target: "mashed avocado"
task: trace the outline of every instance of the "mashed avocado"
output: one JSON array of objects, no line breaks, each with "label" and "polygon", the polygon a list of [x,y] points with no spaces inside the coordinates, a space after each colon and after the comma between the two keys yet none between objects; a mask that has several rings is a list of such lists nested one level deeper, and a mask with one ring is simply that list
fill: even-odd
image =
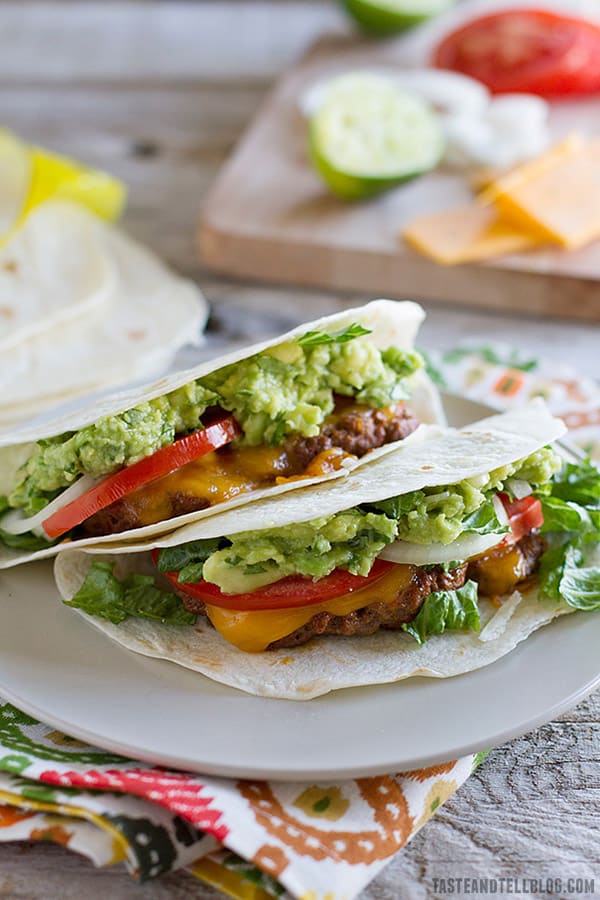
[{"label": "mashed avocado", "polygon": [[220,405],[233,412],[244,431],[243,442],[250,445],[277,444],[289,433],[299,433],[307,437],[316,436],[324,419],[334,408],[334,393],[356,398],[357,402],[376,407],[386,406],[409,395],[407,380],[422,365],[419,355],[392,348],[381,351],[369,340],[352,341],[304,346],[296,342],[282,344],[250,359],[220,370],[202,379],[202,384],[219,395]]},{"label": "mashed avocado", "polygon": [[[533,486],[545,484],[559,471],[563,461],[551,448],[545,447],[521,460],[479,476],[448,486],[427,488],[374,504],[374,508],[397,520],[399,539],[421,544],[439,543],[450,544],[462,533],[469,530],[482,530],[482,523],[475,522],[475,515],[489,500],[490,495],[501,489],[507,479],[512,478],[525,480]],[[486,531],[494,530],[492,521],[492,527],[485,527]]]},{"label": "mashed avocado", "polygon": [[285,343],[199,379],[167,395],[144,403],[123,413],[106,417],[79,431],[40,441],[20,471],[17,484],[8,499],[10,506],[24,509],[25,515],[33,515],[40,510],[61,490],[84,474],[99,478],[137,461],[174,441],[176,436],[199,427],[201,417],[208,406],[218,405],[232,412],[243,431],[242,442],[252,445],[280,443],[288,433],[316,436],[324,419],[334,408],[334,393],[355,397],[361,403],[381,407],[408,396],[408,380],[422,364],[419,355],[392,348],[381,351],[364,336],[364,329],[352,325],[341,334],[309,333],[310,340]]},{"label": "mashed avocado", "polygon": [[279,529],[241,533],[230,538],[231,546],[213,553],[203,565],[203,578],[218,585],[226,593],[239,593],[253,590],[292,574],[323,578],[337,568],[345,568],[353,574],[367,575],[381,550],[396,539],[396,523],[384,515],[354,509],[299,525],[291,525]]}]

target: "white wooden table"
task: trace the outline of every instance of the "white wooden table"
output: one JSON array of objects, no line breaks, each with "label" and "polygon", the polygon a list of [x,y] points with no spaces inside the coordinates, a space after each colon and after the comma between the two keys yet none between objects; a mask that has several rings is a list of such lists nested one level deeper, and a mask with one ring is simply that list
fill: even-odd
[{"label": "white wooden table", "polygon": [[[318,33],[347,27],[335,3],[239,0],[138,2],[54,0],[0,0],[0,105],[2,121],[30,139],[110,169],[131,185],[126,226],[183,272],[198,280],[212,304],[214,314],[209,349],[216,353],[224,343],[254,336],[341,306],[348,298],[324,293],[232,283],[203,271],[195,257],[194,230],[204,191],[278,72]],[[600,895],[600,695],[596,694],[569,714],[531,734],[494,751],[481,768],[362,896],[371,900],[434,898],[433,879],[455,877],[596,878],[596,895]],[[213,898],[222,895],[179,873],[140,888],[120,869],[96,871],[90,864],[54,845],[0,845],[0,897],[73,900]],[[599,326],[494,315],[430,305],[422,339],[423,346],[446,348],[461,339],[502,339],[573,364],[592,375],[600,376]]]}]

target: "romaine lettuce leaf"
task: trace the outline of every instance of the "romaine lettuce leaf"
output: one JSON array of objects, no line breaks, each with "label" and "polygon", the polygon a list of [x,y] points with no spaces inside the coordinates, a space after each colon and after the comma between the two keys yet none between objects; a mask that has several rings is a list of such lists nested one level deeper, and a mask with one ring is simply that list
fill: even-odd
[{"label": "romaine lettuce leaf", "polygon": [[152,576],[135,574],[130,575],[122,581],[118,580],[113,572],[113,565],[108,562],[95,562],[90,568],[80,589],[70,601],[64,601],[67,606],[80,609],[87,614],[107,619],[116,625],[131,616],[152,619],[171,624],[192,624],[197,617],[186,611],[179,597],[176,594],[158,589]]},{"label": "romaine lettuce leaf", "polygon": [[501,533],[506,533],[510,530],[508,525],[502,525],[498,519],[495,507],[491,499],[486,501],[476,510],[463,521],[464,531],[478,534]]},{"label": "romaine lettuce leaf", "polygon": [[478,631],[480,627],[480,618],[478,606],[478,587],[476,582],[469,580],[464,586],[456,590],[435,592],[430,594],[423,604],[417,616],[410,622],[403,625],[403,630],[412,635],[421,646],[428,637],[444,633],[449,630],[469,630]]},{"label": "romaine lettuce leaf", "polygon": [[588,461],[565,464],[552,481],[550,493],[540,495],[544,516],[543,532],[548,539],[549,547],[542,557],[539,572],[541,596],[558,601],[563,600],[573,608],[585,610],[600,609],[600,566],[589,564],[590,546],[600,543],[600,471]]}]

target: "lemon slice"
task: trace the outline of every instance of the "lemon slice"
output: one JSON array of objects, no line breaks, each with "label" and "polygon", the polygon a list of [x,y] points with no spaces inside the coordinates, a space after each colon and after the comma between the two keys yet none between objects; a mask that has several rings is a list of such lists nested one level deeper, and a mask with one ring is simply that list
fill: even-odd
[{"label": "lemon slice", "polygon": [[326,93],[320,106],[310,120],[309,131],[310,152],[315,167],[334,194],[346,199],[362,199],[390,189],[407,180],[429,171],[441,161],[445,145],[443,132],[436,116],[426,104],[417,97],[402,91],[388,78],[368,73],[353,73],[336,80]]},{"label": "lemon slice", "polygon": [[355,21],[366,30],[379,34],[391,34],[414,26],[447,10],[454,4],[454,0],[342,0],[346,8]]},{"label": "lemon slice", "polygon": [[68,158],[53,154],[41,148],[31,147],[32,173],[29,192],[23,212],[24,216],[32,209],[50,198],[73,201],[85,206],[102,218],[113,221],[118,218],[122,211],[126,196],[126,189],[122,182],[104,172],[86,167]]},{"label": "lemon slice", "polygon": [[122,182],[103,172],[86,167],[72,160],[26,144],[8,130],[0,129],[0,245],[4,245],[23,224],[31,211],[50,199],[71,201],[86,207],[104,219],[115,220],[121,214],[126,198],[126,189]]}]

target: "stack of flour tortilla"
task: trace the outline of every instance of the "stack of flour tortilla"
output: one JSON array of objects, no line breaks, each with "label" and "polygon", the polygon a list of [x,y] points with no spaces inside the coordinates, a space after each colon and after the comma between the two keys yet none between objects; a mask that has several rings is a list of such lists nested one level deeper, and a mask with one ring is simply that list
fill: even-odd
[{"label": "stack of flour tortilla", "polygon": [[168,368],[178,350],[185,344],[198,342],[207,316],[207,305],[196,286],[174,275],[161,261],[106,219],[119,210],[102,208],[103,193],[107,193],[103,177],[113,194],[118,183],[101,173],[92,173],[67,161],[28,147],[11,134],[0,133],[0,378],[0,427],[29,418],[82,395],[155,376]]}]

